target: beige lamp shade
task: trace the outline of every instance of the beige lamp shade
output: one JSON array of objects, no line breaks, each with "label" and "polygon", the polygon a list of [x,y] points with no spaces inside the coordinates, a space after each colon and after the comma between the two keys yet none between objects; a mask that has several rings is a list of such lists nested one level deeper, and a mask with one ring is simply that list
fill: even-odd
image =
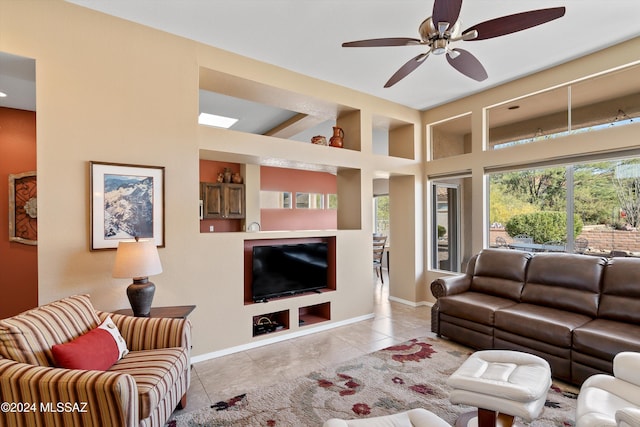
[{"label": "beige lamp shade", "polygon": [[121,241],[118,246],[112,275],[116,278],[142,278],[161,273],[162,267],[155,242],[150,240],[141,240],[137,241]]}]

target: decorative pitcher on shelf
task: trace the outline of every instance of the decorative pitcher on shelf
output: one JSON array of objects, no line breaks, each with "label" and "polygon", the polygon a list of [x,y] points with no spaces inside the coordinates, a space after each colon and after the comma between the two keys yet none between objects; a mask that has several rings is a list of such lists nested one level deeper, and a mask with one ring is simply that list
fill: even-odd
[{"label": "decorative pitcher on shelf", "polygon": [[330,146],[342,148],[343,146],[344,131],[339,127],[335,126],[334,128],[333,126],[333,135],[330,139]]}]

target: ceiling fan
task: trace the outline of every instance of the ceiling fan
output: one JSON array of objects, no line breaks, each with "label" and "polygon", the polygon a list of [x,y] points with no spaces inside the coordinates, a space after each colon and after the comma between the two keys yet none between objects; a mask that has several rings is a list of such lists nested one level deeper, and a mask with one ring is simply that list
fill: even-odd
[{"label": "ceiling fan", "polygon": [[562,17],[565,13],[565,7],[559,7],[535,10],[500,17],[480,23],[460,32],[460,24],[458,20],[463,0],[435,0],[432,15],[421,23],[418,30],[421,39],[401,37],[370,39],[342,43],[342,47],[371,47],[394,46],[408,46],[423,45],[428,47],[428,51],[420,54],[405,63],[385,84],[385,88],[391,87],[412,72],[425,61],[431,53],[438,55],[445,54],[449,64],[461,73],[477,81],[483,81],[488,77],[487,72],[477,58],[468,51],[458,48],[451,48],[450,44],[459,41],[483,40],[501,36],[531,28]]}]

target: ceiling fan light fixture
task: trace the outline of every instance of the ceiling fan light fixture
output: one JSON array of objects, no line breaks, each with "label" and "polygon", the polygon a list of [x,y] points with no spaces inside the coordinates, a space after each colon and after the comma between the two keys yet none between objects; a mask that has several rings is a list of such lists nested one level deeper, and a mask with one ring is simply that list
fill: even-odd
[{"label": "ceiling fan light fixture", "polygon": [[448,49],[448,51],[447,52],[450,58],[453,59],[457,58],[460,54],[460,52],[454,49]]},{"label": "ceiling fan light fixture", "polygon": [[448,41],[445,39],[437,39],[433,42],[431,51],[438,56],[447,52]]}]

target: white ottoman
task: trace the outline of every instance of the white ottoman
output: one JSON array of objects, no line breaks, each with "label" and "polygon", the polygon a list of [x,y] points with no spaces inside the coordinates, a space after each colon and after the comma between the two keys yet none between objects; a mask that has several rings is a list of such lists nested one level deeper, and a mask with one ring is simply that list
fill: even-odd
[{"label": "white ottoman", "polygon": [[[453,388],[449,400],[455,404],[462,404],[477,407],[478,427],[495,426],[498,419],[504,424],[511,425],[515,415],[529,422],[538,417],[542,412],[551,383],[551,374],[549,364],[542,358],[523,352],[499,350],[475,351],[449,378],[446,383]],[[456,425],[464,425],[474,417],[468,415],[459,419]]]},{"label": "white ottoman", "polygon": [[324,423],[322,427],[450,427],[450,425],[440,418],[431,412],[421,408],[419,408],[396,414],[385,416],[351,420],[331,419]]}]

